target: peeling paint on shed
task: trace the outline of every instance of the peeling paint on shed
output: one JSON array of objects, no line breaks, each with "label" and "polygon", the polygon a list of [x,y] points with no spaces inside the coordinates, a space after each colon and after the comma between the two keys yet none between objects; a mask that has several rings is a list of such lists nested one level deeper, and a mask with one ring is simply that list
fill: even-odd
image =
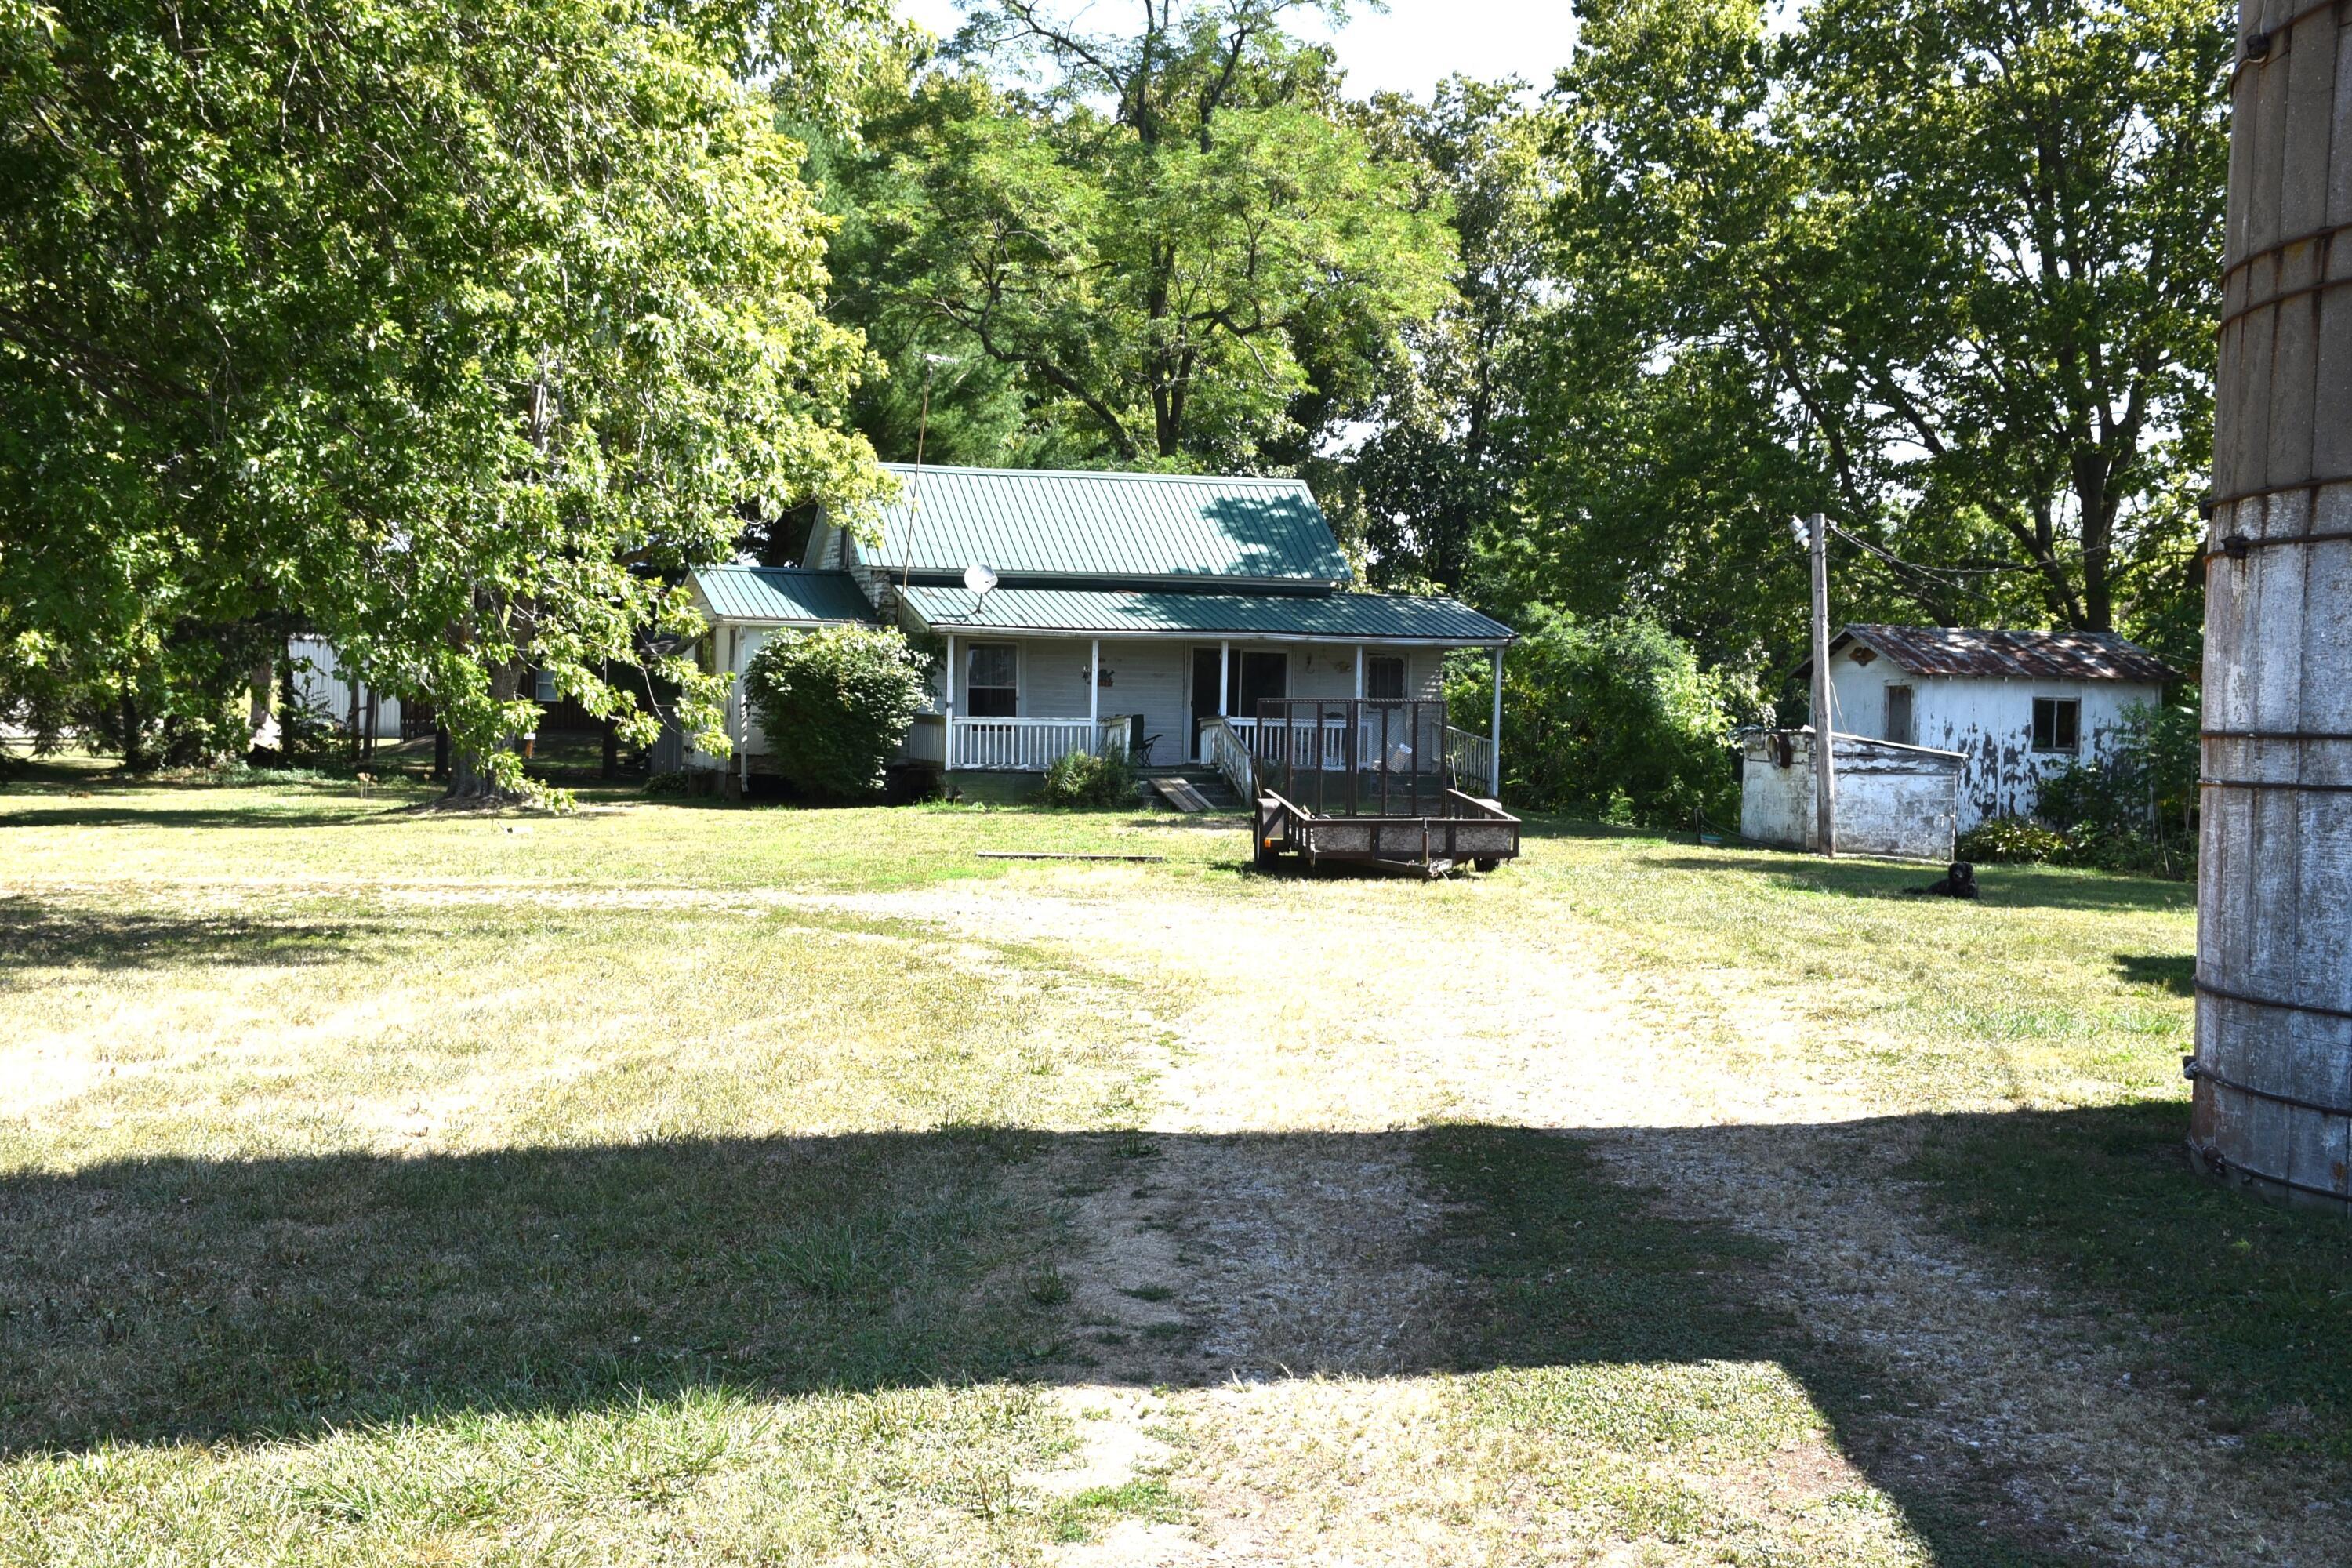
[{"label": "peeling paint on shed", "polygon": [[[1841,852],[1944,862],[1952,858],[1963,757],[1958,752],[1899,744],[1839,732],[1833,738],[1838,847]],[[1812,730],[1744,732],[1742,736],[1741,837],[1761,843],[1808,850],[1818,848]]]},{"label": "peeling paint on shed", "polygon": [[[1831,657],[1834,731],[1958,753],[1964,759],[1958,782],[1958,831],[1964,833],[1991,817],[2032,813],[2043,778],[2074,763],[2095,763],[2110,757],[2128,729],[2130,709],[2160,704],[2170,670],[2143,649],[2113,634],[2057,633],[1863,625],[1845,627],[1832,644]],[[2075,705],[2075,744],[2037,750],[2033,721],[2037,699]]]}]

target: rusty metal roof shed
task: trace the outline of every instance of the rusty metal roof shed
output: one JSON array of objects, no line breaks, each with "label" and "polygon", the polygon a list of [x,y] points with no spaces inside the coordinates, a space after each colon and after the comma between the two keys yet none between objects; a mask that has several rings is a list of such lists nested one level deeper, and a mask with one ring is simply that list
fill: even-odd
[{"label": "rusty metal roof shed", "polygon": [[[1904,626],[1877,624],[1850,624],[1832,641],[1832,655],[1857,641],[1916,675],[2042,679],[2101,679],[2162,684],[2179,679],[2179,673],[2142,647],[2113,633]],[[1796,675],[1810,673],[1810,658],[1796,667]]]}]

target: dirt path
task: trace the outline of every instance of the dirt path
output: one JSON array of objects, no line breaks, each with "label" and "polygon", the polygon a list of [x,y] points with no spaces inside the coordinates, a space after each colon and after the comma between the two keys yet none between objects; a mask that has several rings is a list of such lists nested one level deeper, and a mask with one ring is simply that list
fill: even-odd
[{"label": "dirt path", "polygon": [[[1026,1479],[1039,1492],[1071,1500],[1165,1478],[1190,1506],[1179,1518],[1124,1517],[1063,1553],[1075,1565],[1699,1561],[1704,1550],[1592,1535],[1521,1496],[1480,1489],[1462,1452],[1444,1333],[1460,1286],[1425,1261],[1444,1213],[1418,1176],[1412,1130],[1448,1119],[1576,1131],[1630,1183],[1668,1193],[1675,1212],[1731,1223],[1780,1244],[1777,1272],[1751,1288],[1831,1353],[1853,1357],[1912,1395],[1867,1474],[1826,1444],[1793,1455],[1762,1479],[1728,1467],[1691,1479],[1768,1539],[1825,1499],[1889,1482],[1939,1494],[1998,1489],[1991,1510],[2009,1532],[2097,1559],[2155,1563],[2342,1564],[2350,1502],[2320,1499],[2316,1477],[2246,1462],[2172,1388],[2136,1386],[2126,1363],[2030,1278],[1973,1253],[1929,1224],[1895,1173],[1909,1152],[1904,1123],[1809,1050],[1807,1026],[1727,982],[1711,1000],[1699,976],[1656,998],[1608,963],[1607,947],[1566,915],[1496,936],[1475,924],[1400,943],[1378,892],[1356,884],[1304,885],[1288,905],[1139,890],[1134,873],[1074,870],[895,894],[833,897],[761,890],[685,896],[732,910],[809,907],[929,924],[967,944],[976,964],[1005,940],[1053,945],[1076,967],[1147,981],[1168,1003],[1149,1108],[1132,1135],[1071,1142],[1034,1176],[1036,1201],[1071,1204],[1077,1246],[1062,1265],[1075,1346],[1055,1394],[1081,1437],[1073,1463]],[[1855,1524],[1854,1562],[1921,1561],[1893,1510]],[[658,907],[679,893],[501,889],[496,896]],[[482,892],[424,883],[375,889],[388,900],[465,901]],[[1737,1033],[1685,1026],[1706,1012],[1738,1017]],[[1279,971],[1339,982],[1303,987],[1268,980]]]},{"label": "dirt path", "polygon": [[[1079,1469],[1034,1479],[1051,1489],[1158,1475],[1186,1447],[1182,1483],[1200,1507],[1185,1522],[1128,1522],[1070,1554],[1072,1563],[1171,1563],[1612,1561],[1630,1542],[1541,1541],[1448,1490],[1438,1355],[1453,1283],[1422,1262],[1440,1210],[1418,1181],[1405,1131],[1437,1118],[1581,1130],[1629,1181],[1671,1192],[1675,1207],[1765,1234],[1784,1249],[1764,1304],[1792,1313],[1816,1342],[1883,1369],[1916,1403],[1889,1420],[1905,1480],[1938,1492],[1994,1478],[2007,1529],[2060,1550],[2130,1562],[2328,1564],[2343,1561],[2343,1520],[2311,1504],[2310,1478],[2243,1463],[2170,1389],[2135,1387],[2125,1365],[2036,1287],[1931,1228],[1891,1174],[1908,1152],[1896,1121],[1804,1057],[1805,1028],[1740,997],[1744,1060],[1680,1040],[1568,922],[1508,942],[1390,943],[1376,911],[1261,910],[1156,897],[1144,917],[1103,878],[853,900],[858,908],[993,937],[1058,942],[1106,967],[1160,973],[1192,996],[1157,1081],[1158,1103],[1122,1172],[1079,1200],[1073,1311],[1095,1339],[1066,1396],[1086,1444]],[[1344,988],[1269,988],[1263,956],[1278,951],[1292,972],[1349,976]],[[1905,1561],[1918,1549],[1894,1527],[1865,1560]],[[1806,1462],[1844,1482],[1860,1479],[1833,1450]]]}]

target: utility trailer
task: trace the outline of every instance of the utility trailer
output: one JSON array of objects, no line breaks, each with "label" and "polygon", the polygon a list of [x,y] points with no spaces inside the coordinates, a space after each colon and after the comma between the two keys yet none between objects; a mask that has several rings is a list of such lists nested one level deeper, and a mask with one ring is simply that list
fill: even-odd
[{"label": "utility trailer", "polygon": [[[1221,764],[1254,804],[1255,859],[1263,868],[1294,856],[1313,866],[1328,861],[1363,864],[1435,878],[1467,863],[1487,872],[1520,853],[1520,821],[1493,800],[1475,796],[1456,786],[1471,780],[1472,738],[1448,727],[1443,702],[1414,700],[1265,699],[1245,734],[1220,736],[1229,743]],[[1246,767],[1234,752],[1246,749]]]}]

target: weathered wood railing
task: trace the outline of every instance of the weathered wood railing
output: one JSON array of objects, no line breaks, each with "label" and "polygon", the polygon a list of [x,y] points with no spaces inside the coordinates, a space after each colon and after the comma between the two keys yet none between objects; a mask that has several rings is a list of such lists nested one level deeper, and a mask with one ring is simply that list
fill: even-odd
[{"label": "weathered wood railing", "polygon": [[1448,725],[1446,731],[1445,750],[1447,768],[1453,786],[1471,792],[1490,795],[1496,790],[1493,766],[1494,750],[1490,738]]},{"label": "weathered wood railing", "polygon": [[1126,752],[1130,726],[1125,718],[1108,721],[1037,718],[957,718],[950,724],[950,767],[963,771],[1043,772],[1062,756],[1074,752],[1099,754]]},{"label": "weathered wood railing", "polygon": [[1234,720],[1213,719],[1205,721],[1202,729],[1202,753],[1209,764],[1217,769],[1242,801],[1255,799],[1259,770],[1245,736],[1235,728]]}]

